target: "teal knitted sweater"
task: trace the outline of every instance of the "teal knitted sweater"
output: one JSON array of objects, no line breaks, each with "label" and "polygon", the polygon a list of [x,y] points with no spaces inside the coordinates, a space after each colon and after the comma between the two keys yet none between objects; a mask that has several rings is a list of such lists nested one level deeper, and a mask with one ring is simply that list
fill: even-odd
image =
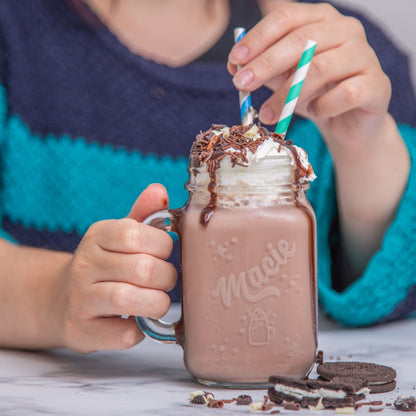
[{"label": "teal knitted sweater", "polygon": [[[0,215],[2,236],[23,244],[72,252],[90,224],[105,218],[120,218],[127,214],[138,194],[152,182],[163,183],[168,189],[171,207],[181,207],[188,197],[183,186],[187,179],[187,155],[194,136],[201,130],[208,129],[212,122],[230,124],[238,122],[238,98],[223,63],[196,62],[182,68],[171,69],[132,55],[104,28],[89,27],[61,0],[3,0],[0,4]],[[346,325],[366,325],[407,316],[416,309],[416,129],[403,124],[399,128],[410,152],[412,164],[408,185],[395,217],[385,234],[381,248],[373,255],[361,276],[341,293],[333,289],[331,242],[334,231],[332,226],[337,216],[337,209],[332,160],[318,130],[312,122],[296,118],[288,135],[296,144],[306,149],[318,178],[311,186],[308,197],[316,212],[318,231],[318,283],[320,303],[328,314]],[[391,110],[397,121],[411,121],[416,109],[407,70],[407,61],[377,29],[367,23],[368,39],[379,39],[380,53],[386,55],[382,63],[392,79],[395,95]],[[268,96],[269,92],[262,90],[252,98],[256,108]],[[404,99],[409,104],[410,109],[400,104]],[[37,25],[30,24],[35,17]],[[179,299],[176,291],[172,298]]]}]

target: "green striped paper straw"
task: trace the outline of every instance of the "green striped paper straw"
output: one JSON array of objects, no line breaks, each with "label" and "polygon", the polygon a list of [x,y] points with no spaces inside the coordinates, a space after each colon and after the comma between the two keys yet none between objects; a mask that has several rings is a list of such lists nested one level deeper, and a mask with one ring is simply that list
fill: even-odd
[{"label": "green striped paper straw", "polygon": [[292,118],[299,95],[306,76],[309,69],[312,58],[316,48],[317,42],[310,40],[308,40],[299,63],[289,92],[277,125],[275,131],[275,133],[286,135],[291,119]]}]

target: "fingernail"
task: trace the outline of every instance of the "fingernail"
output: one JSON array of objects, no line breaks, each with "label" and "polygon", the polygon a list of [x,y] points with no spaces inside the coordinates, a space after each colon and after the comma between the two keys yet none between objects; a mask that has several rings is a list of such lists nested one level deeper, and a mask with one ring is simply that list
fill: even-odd
[{"label": "fingernail", "polygon": [[237,44],[232,49],[229,56],[229,59],[231,63],[238,64],[243,62],[247,59],[248,55],[248,49],[246,46]]},{"label": "fingernail", "polygon": [[273,123],[275,119],[275,115],[270,106],[266,105],[260,109],[259,117],[260,116],[261,121],[265,123],[266,124],[271,124]]},{"label": "fingernail", "polygon": [[237,88],[244,88],[254,80],[254,74],[249,70],[244,70],[242,71],[237,73],[233,79],[233,81]]}]

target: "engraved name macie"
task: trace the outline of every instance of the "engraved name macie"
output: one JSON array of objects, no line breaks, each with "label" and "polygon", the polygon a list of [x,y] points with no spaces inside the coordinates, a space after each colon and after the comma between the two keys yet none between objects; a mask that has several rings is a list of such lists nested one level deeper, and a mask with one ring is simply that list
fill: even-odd
[{"label": "engraved name macie", "polygon": [[280,291],[278,287],[271,285],[266,286],[269,282],[270,278],[276,276],[279,272],[281,266],[287,264],[289,259],[295,255],[296,249],[295,243],[284,240],[279,240],[276,245],[277,247],[271,243],[267,243],[268,254],[262,258],[260,264],[253,267],[247,271],[243,270],[237,276],[233,273],[226,277],[221,275],[215,288],[211,293],[214,298],[220,298],[225,307],[230,307],[233,299],[242,296],[247,302],[254,303],[270,296],[280,296]]}]

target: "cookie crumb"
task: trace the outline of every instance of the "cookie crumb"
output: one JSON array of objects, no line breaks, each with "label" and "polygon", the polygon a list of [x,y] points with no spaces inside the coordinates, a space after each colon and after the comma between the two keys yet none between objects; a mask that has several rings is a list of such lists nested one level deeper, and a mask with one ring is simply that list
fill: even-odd
[{"label": "cookie crumb", "polygon": [[285,410],[288,410],[299,411],[301,407],[299,403],[293,402],[285,402],[283,406]]},{"label": "cookie crumb", "polygon": [[394,405],[397,410],[404,411],[412,411],[416,410],[416,397],[414,396],[407,396],[401,395],[394,401]]},{"label": "cookie crumb", "polygon": [[239,395],[236,400],[236,405],[249,405],[252,403],[253,403],[252,397],[248,395]]}]

